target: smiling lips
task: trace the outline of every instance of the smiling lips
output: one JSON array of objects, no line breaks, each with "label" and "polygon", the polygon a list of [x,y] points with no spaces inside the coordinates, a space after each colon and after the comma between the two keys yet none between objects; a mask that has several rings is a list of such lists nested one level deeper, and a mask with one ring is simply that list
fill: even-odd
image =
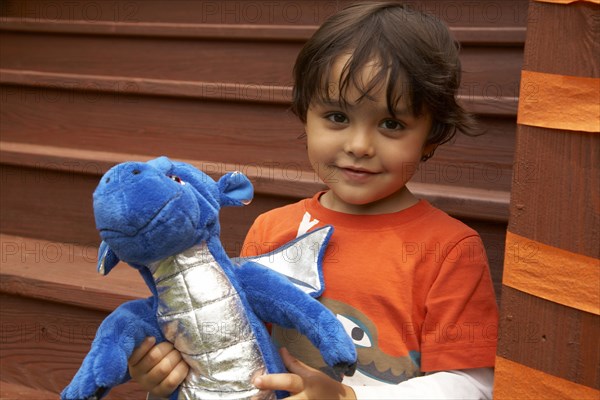
[{"label": "smiling lips", "polygon": [[345,179],[352,182],[361,183],[365,182],[379,173],[373,172],[366,169],[357,167],[349,166],[338,166],[337,168]]}]

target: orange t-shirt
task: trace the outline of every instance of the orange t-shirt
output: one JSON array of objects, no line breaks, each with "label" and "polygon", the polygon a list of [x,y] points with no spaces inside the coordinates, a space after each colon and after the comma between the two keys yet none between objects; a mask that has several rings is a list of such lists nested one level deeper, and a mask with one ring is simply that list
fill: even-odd
[{"label": "orange t-shirt", "polygon": [[[325,288],[320,301],[335,313],[356,345],[359,358],[356,383],[396,384],[426,372],[486,367],[493,367],[496,350],[498,313],[485,250],[477,232],[423,200],[408,209],[386,215],[350,215],[329,210],[319,204],[320,192],[315,197],[270,211],[258,217],[248,233],[242,252],[243,257],[269,252],[313,228],[331,224],[334,229],[323,264]],[[293,331],[274,327],[274,336],[277,342],[308,363],[327,372],[315,349],[305,339]]]}]

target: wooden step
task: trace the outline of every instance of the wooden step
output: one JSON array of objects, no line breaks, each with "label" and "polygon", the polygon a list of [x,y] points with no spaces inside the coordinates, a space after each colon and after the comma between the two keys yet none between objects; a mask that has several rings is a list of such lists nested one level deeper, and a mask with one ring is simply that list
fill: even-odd
[{"label": "wooden step", "polygon": [[[0,290],[0,300],[2,304],[0,315],[3,321],[10,321],[3,324],[0,348],[0,365],[3,381],[52,393],[60,393],[71,381],[89,350],[97,328],[109,312],[79,307],[33,297],[24,297],[5,293]],[[145,393],[135,381],[113,389],[107,399],[145,399]],[[90,293],[82,289],[79,296],[84,297]]]},{"label": "wooden step", "polygon": [[96,272],[97,247],[43,240],[4,234],[0,234],[0,245],[2,250],[0,291],[9,294],[63,303],[68,305],[107,312],[114,310],[121,303],[139,298],[148,297],[150,293],[138,272],[125,264],[120,264],[107,276],[103,276]]},{"label": "wooden step", "polygon": [[[43,32],[26,32],[4,31],[0,49],[3,55],[1,68],[66,73],[76,75],[106,75],[116,77],[130,77],[176,81],[227,82],[250,85],[290,86],[292,81],[292,67],[296,57],[302,47],[303,41],[283,42],[278,40],[256,41],[231,37],[223,39],[201,38],[190,40],[184,37],[166,39],[158,37],[148,37],[100,35],[87,36],[87,29],[82,29],[78,34],[62,35],[50,35]],[[516,97],[518,93],[523,48],[519,46],[480,45],[474,46],[464,45],[461,51],[461,62],[464,68],[463,82],[461,94],[497,97]],[[31,48],[36,48],[35,52],[27,51]],[[474,30],[470,33],[476,35],[478,31]],[[238,68],[243,64],[247,68]]]},{"label": "wooden step", "polygon": [[[268,81],[289,82],[291,64],[299,46],[308,39],[327,17],[352,1],[318,2],[311,0],[270,2],[251,2],[237,1],[200,3],[120,1],[104,4],[86,0],[75,5],[51,4],[35,1],[22,5],[14,1],[3,7],[3,18],[0,29],[12,36],[3,50],[5,55],[14,55],[8,50],[16,50],[25,45],[22,40],[47,40],[47,44],[38,51],[53,51],[53,58],[31,57],[29,52],[23,50],[19,69],[41,69],[27,67],[29,61],[48,64],[48,71],[57,71],[66,68],[90,71],[119,63],[123,67],[136,68],[141,76],[156,73],[157,59],[148,64],[143,58],[162,53],[167,49],[168,57],[163,57],[162,71],[154,77],[181,80],[198,80],[198,74],[190,71],[205,68],[208,73],[203,75],[217,81],[223,73],[241,80],[250,75],[268,77]],[[480,61],[494,69],[491,81],[498,85],[517,82],[519,71],[511,68],[518,65],[525,38],[525,26],[527,18],[527,0],[509,0],[494,4],[472,3],[459,4],[441,1],[417,1],[410,4],[416,9],[434,14],[446,21],[455,37],[463,44],[465,71],[478,74]],[[493,59],[501,58],[502,62],[491,63],[488,55],[476,56],[483,46],[517,50],[514,57],[500,49]],[[99,42],[93,47],[102,51],[77,50],[78,35]],[[151,52],[123,52],[123,43],[136,39],[136,47],[152,46]],[[99,56],[99,62],[74,63],[64,62],[78,54],[86,54],[88,62]],[[204,63],[202,44],[215,47],[210,54],[210,63]],[[236,68],[241,58],[245,67],[256,63],[268,63],[266,68]],[[271,45],[283,45],[291,51],[267,51]],[[255,43],[261,43],[261,51],[254,54],[251,50]],[[513,72],[513,80],[500,79],[509,71]],[[185,64],[192,53],[198,62]],[[57,45],[63,40],[73,40],[68,46]],[[480,81],[480,90],[487,87],[488,81]],[[210,68],[216,63],[221,63],[224,68]],[[53,62],[61,65],[58,69],[52,67]],[[119,73],[123,74],[124,68],[116,68]],[[260,78],[255,84],[266,81]],[[177,68],[170,68],[175,61]]]},{"label": "wooden step", "polygon": [[[229,255],[237,255],[250,225],[260,213],[310,196],[324,188],[306,158],[302,124],[288,110],[291,97],[291,69],[298,50],[324,19],[353,0],[323,2],[310,0],[200,2],[127,0],[62,2],[5,0],[0,3],[0,94],[1,100],[0,183],[5,190],[0,190],[0,317],[3,322],[0,333],[0,398],[56,398],[78,368],[101,321],[121,303],[150,294],[135,270],[121,264],[106,278],[95,273],[95,260],[99,239],[94,222],[91,197],[101,175],[116,163],[132,160],[144,161],[162,155],[189,162],[216,178],[234,169],[247,173],[255,187],[255,201],[248,207],[221,210],[222,240]],[[435,157],[419,167],[409,185],[412,191],[479,231],[487,250],[496,289],[501,283],[510,190],[514,173],[535,183],[541,173],[534,164],[513,165],[517,104],[528,0],[509,0],[493,4],[419,0],[410,3],[416,8],[442,17],[462,45],[461,58],[464,71],[459,97],[465,108],[477,115],[485,135],[475,138],[462,136],[437,150]],[[109,399],[143,399],[146,394],[135,384],[126,384],[109,394]]]},{"label": "wooden step", "polygon": [[53,392],[49,392],[44,390],[40,390],[18,384],[12,383],[13,382],[0,381],[0,400],[21,400],[25,399],[48,400],[55,400],[58,394]]},{"label": "wooden step", "polygon": [[[0,238],[2,257],[0,264],[0,293],[2,332],[0,364],[2,371],[2,380],[9,383],[9,394],[13,393],[12,388],[27,387],[58,394],[71,380],[88,351],[100,322],[119,305],[126,301],[149,296],[149,291],[137,271],[126,265],[118,265],[109,276],[103,277],[96,273],[95,262],[97,248],[87,247],[2,234]],[[137,384],[128,384],[115,390],[112,398],[144,398],[144,394]]]},{"label": "wooden step", "polygon": [[[44,171],[68,174],[72,180],[77,175],[90,175],[98,179],[114,165],[127,161],[146,161],[154,157],[148,154],[98,151],[88,151],[79,149],[13,142],[0,141],[0,164],[41,170],[36,178],[37,181],[53,180],[43,176]],[[447,210],[450,214],[488,220],[507,222],[508,193],[500,190],[488,190],[475,187],[450,186],[443,184],[444,180],[441,176],[428,183],[426,178],[439,174],[455,175],[456,171],[444,172],[428,167],[423,167],[414,174],[418,179],[409,183],[412,191]],[[325,190],[325,185],[319,181],[314,172],[275,164],[256,165],[252,164],[213,163],[196,159],[188,159],[172,158],[176,160],[190,163],[216,180],[227,172],[240,171],[249,177],[257,194],[288,197],[293,199],[308,197],[320,190]],[[462,212],[450,206],[443,207],[444,202],[450,204],[458,199],[471,202]],[[498,169],[485,174],[492,179],[497,179]],[[487,210],[472,211],[473,205],[484,206]],[[2,178],[10,179],[12,173],[5,173]],[[464,168],[470,168],[468,162]]]},{"label": "wooden step", "polygon": [[[281,84],[273,82],[259,84],[255,83],[231,82],[189,81],[121,76],[99,75],[4,68],[0,68],[0,83],[7,86],[19,86],[50,90],[77,91],[88,93],[90,98],[106,93],[116,96],[157,96],[187,98],[201,100],[232,101],[265,104],[279,104],[288,105],[291,101],[292,87],[288,82]],[[457,96],[471,113],[493,116],[514,117],[517,111],[518,91],[517,87],[503,93],[500,89],[491,87],[476,89],[480,84],[469,82],[464,85],[464,93]],[[32,89],[4,88],[5,100],[18,94],[22,98],[42,100],[54,100],[58,95],[52,96],[48,93],[40,93]],[[486,93],[478,93],[481,89]]]},{"label": "wooden step", "polygon": [[[117,163],[132,160],[144,161],[153,157],[149,155],[80,150],[58,147],[5,142],[0,142],[0,175],[3,184],[12,189],[0,192],[2,232],[6,234],[38,238],[60,243],[74,244],[86,248],[96,248],[100,240],[95,227],[91,198],[101,174]],[[254,165],[239,165],[182,159],[200,168],[216,179],[228,171],[240,170],[246,173],[255,186],[255,198],[251,205],[246,207],[232,207],[221,210],[221,239],[229,256],[238,256],[246,234],[252,223],[259,214],[313,195],[324,187],[312,172],[298,169],[287,169],[270,166],[261,170]],[[480,232],[487,248],[493,273],[501,274],[504,254],[504,238],[508,216],[509,192],[471,187],[465,187],[415,181],[408,185],[414,193],[454,216],[461,219]],[[429,169],[425,172],[430,176],[437,171]]]},{"label": "wooden step", "polygon": [[[49,3],[42,0],[30,0],[25,4],[17,0],[6,0],[3,9],[3,21],[13,19],[22,23],[29,20],[51,26],[45,29],[59,29],[68,23],[75,25],[85,24],[98,27],[96,31],[114,35],[123,35],[132,32],[125,30],[119,30],[116,26],[133,24],[132,31],[139,25],[142,32],[146,25],[165,26],[162,30],[155,29],[151,34],[171,36],[169,29],[171,25],[187,27],[191,25],[212,27],[221,26],[243,29],[260,28],[267,26],[275,26],[287,28],[308,27],[314,29],[335,12],[353,2],[353,0],[319,1],[311,0],[283,0],[275,2],[250,2],[243,0],[229,0],[225,3],[221,2],[197,2],[191,3],[186,0],[154,1],[150,2],[143,0],[118,0],[108,3],[91,0],[82,0],[75,3]],[[453,30],[470,28],[477,29],[484,27],[503,28],[525,28],[528,16],[528,0],[506,0],[492,4],[481,2],[452,2],[441,0],[416,0],[407,2],[415,9],[436,15],[447,23]],[[519,36],[520,42],[524,43],[524,36]],[[482,40],[479,35],[473,35],[477,39]]]},{"label": "wooden step", "polygon": [[[99,241],[94,222],[91,200],[93,191],[101,175],[116,163],[131,160],[144,161],[150,159],[150,155],[87,151],[58,147],[2,142],[0,148],[0,161],[3,181],[13,190],[1,192],[1,197],[5,211],[2,216],[3,232],[32,237],[31,232],[39,232],[37,237],[64,242],[98,245]],[[182,159],[200,168],[216,179],[229,171],[240,170],[248,175],[255,187],[255,200],[250,206],[242,208],[229,208],[222,210],[223,241],[228,249],[239,249],[244,236],[254,219],[263,211],[311,196],[325,187],[312,172],[295,169],[286,169],[269,166],[261,169],[254,165],[219,164],[200,161]],[[437,206],[458,217],[507,223],[509,192],[414,181],[409,185],[416,195],[427,199]]]},{"label": "wooden step", "polygon": [[[100,90],[79,90],[68,85],[97,88],[111,84],[98,79],[87,83],[85,75],[81,81],[66,77],[62,87],[56,87],[44,80],[49,86],[1,86],[3,101],[0,114],[3,124],[2,140],[8,142],[25,143],[94,151],[115,151],[132,154],[167,155],[173,158],[200,160],[217,166],[221,163],[246,165],[264,169],[274,166],[280,169],[310,171],[311,167],[306,155],[305,141],[298,138],[304,130],[302,124],[289,112],[287,103],[268,102],[260,103],[252,100],[253,96],[240,87],[230,94],[200,95],[196,98],[170,96],[164,97],[132,92],[121,92],[120,87],[128,87],[127,81],[118,81],[113,92],[106,87]],[[511,183],[516,121],[514,111],[504,115],[499,111],[512,107],[516,111],[516,101],[509,99],[505,101],[473,103],[481,113],[493,114],[491,110],[500,110],[494,115],[479,114],[481,129],[485,134],[477,137],[457,136],[454,142],[440,147],[433,158],[421,166],[421,172],[417,173],[415,179],[425,182],[509,191]],[[22,82],[14,74],[4,78],[3,69],[0,78]],[[259,96],[274,97],[268,90]],[[171,89],[156,85],[158,92]],[[193,88],[182,89],[187,97]]]},{"label": "wooden step", "polygon": [[[201,3],[180,8],[183,3],[118,1],[105,5],[90,0],[67,5],[35,1],[22,5],[18,2],[9,2],[3,7],[0,76],[3,105],[0,116],[3,122],[3,140],[96,151],[118,151],[131,154],[168,155],[174,158],[200,160],[205,162],[264,166],[275,165],[281,169],[311,170],[301,140],[296,140],[304,128],[287,110],[291,96],[291,69],[296,55],[303,43],[326,17],[349,2],[319,2],[309,1]],[[513,0],[490,5],[416,1],[413,6],[446,19],[455,35],[462,43],[461,59],[464,71],[460,97],[466,108],[478,115],[485,135],[477,138],[458,137],[453,144],[442,147],[413,180],[419,182],[508,192],[511,186],[515,123],[525,29],[527,0]],[[97,10],[92,19],[85,11]],[[257,17],[248,22],[249,12]]]}]

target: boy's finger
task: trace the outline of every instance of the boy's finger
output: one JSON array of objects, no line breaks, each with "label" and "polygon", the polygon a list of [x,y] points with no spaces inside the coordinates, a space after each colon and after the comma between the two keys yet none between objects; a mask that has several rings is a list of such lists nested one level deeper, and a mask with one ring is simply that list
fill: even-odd
[{"label": "boy's finger", "polygon": [[304,390],[303,380],[299,375],[282,373],[284,374],[270,374],[261,376],[256,378],[253,383],[258,389],[265,390],[284,390],[294,394]]},{"label": "boy's finger", "polygon": [[294,357],[289,352],[286,348],[281,348],[280,351],[284,364],[290,373],[296,374],[302,377],[305,377],[315,372],[316,370],[310,367]]},{"label": "boy's finger", "polygon": [[138,363],[135,367],[142,372],[147,372],[151,370],[161,363],[166,356],[173,351],[174,347],[170,342],[165,341],[158,344],[152,347],[143,357]]},{"label": "boy's finger", "polygon": [[[157,385],[172,373],[182,359],[181,354],[171,344],[170,351],[165,345],[163,349],[158,349],[159,345],[154,347],[150,352],[160,351],[160,360],[153,365],[148,371],[146,379],[150,382],[154,383],[155,387]],[[168,350],[166,354],[162,351]],[[147,356],[144,360],[149,357]]]},{"label": "boy's finger", "polygon": [[186,377],[189,371],[189,367],[187,363],[180,357],[180,361],[166,378],[164,378],[156,388],[152,390],[153,395],[162,397],[166,397],[170,395],[183,381]]},{"label": "boy's finger", "polygon": [[129,365],[135,365],[140,362],[140,361],[148,352],[154,345],[157,340],[153,337],[146,337],[142,342],[139,347],[134,350],[131,356],[128,361]]}]

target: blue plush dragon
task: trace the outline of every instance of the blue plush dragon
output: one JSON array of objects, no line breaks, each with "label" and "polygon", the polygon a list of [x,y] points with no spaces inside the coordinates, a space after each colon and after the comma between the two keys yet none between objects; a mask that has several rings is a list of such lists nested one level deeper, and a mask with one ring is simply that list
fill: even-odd
[{"label": "blue plush dragon", "polygon": [[[154,296],[125,303],[106,318],[100,326],[89,352],[72,381],[62,393],[62,399],[103,398],[112,387],[130,380],[126,360],[146,336],[155,336],[157,341],[170,340],[191,367],[187,377],[169,399],[273,399],[286,394],[260,391],[252,385],[253,378],[261,374],[284,372],[285,368],[264,326],[264,321],[296,329],[308,337],[321,352],[325,362],[342,374],[353,374],[356,363],[356,352],[352,342],[334,315],[307,293],[317,296],[322,290],[322,277],[313,276],[313,283],[296,286],[284,275],[300,265],[280,266],[282,274],[266,267],[259,261],[233,261],[226,255],[219,238],[219,211],[221,207],[247,204],[253,197],[253,187],[242,173],[228,173],[216,182],[210,177],[189,164],[162,157],[146,162],[128,162],[115,166],[104,175],[94,193],[94,211],[97,227],[103,240],[99,250],[98,271],[105,275],[121,260],[138,269]],[[300,244],[296,252],[305,251],[304,258],[320,261],[331,232],[331,227],[306,234],[323,245],[316,259],[313,251],[307,258],[306,236],[289,245]],[[273,253],[266,258],[278,258]]]}]

